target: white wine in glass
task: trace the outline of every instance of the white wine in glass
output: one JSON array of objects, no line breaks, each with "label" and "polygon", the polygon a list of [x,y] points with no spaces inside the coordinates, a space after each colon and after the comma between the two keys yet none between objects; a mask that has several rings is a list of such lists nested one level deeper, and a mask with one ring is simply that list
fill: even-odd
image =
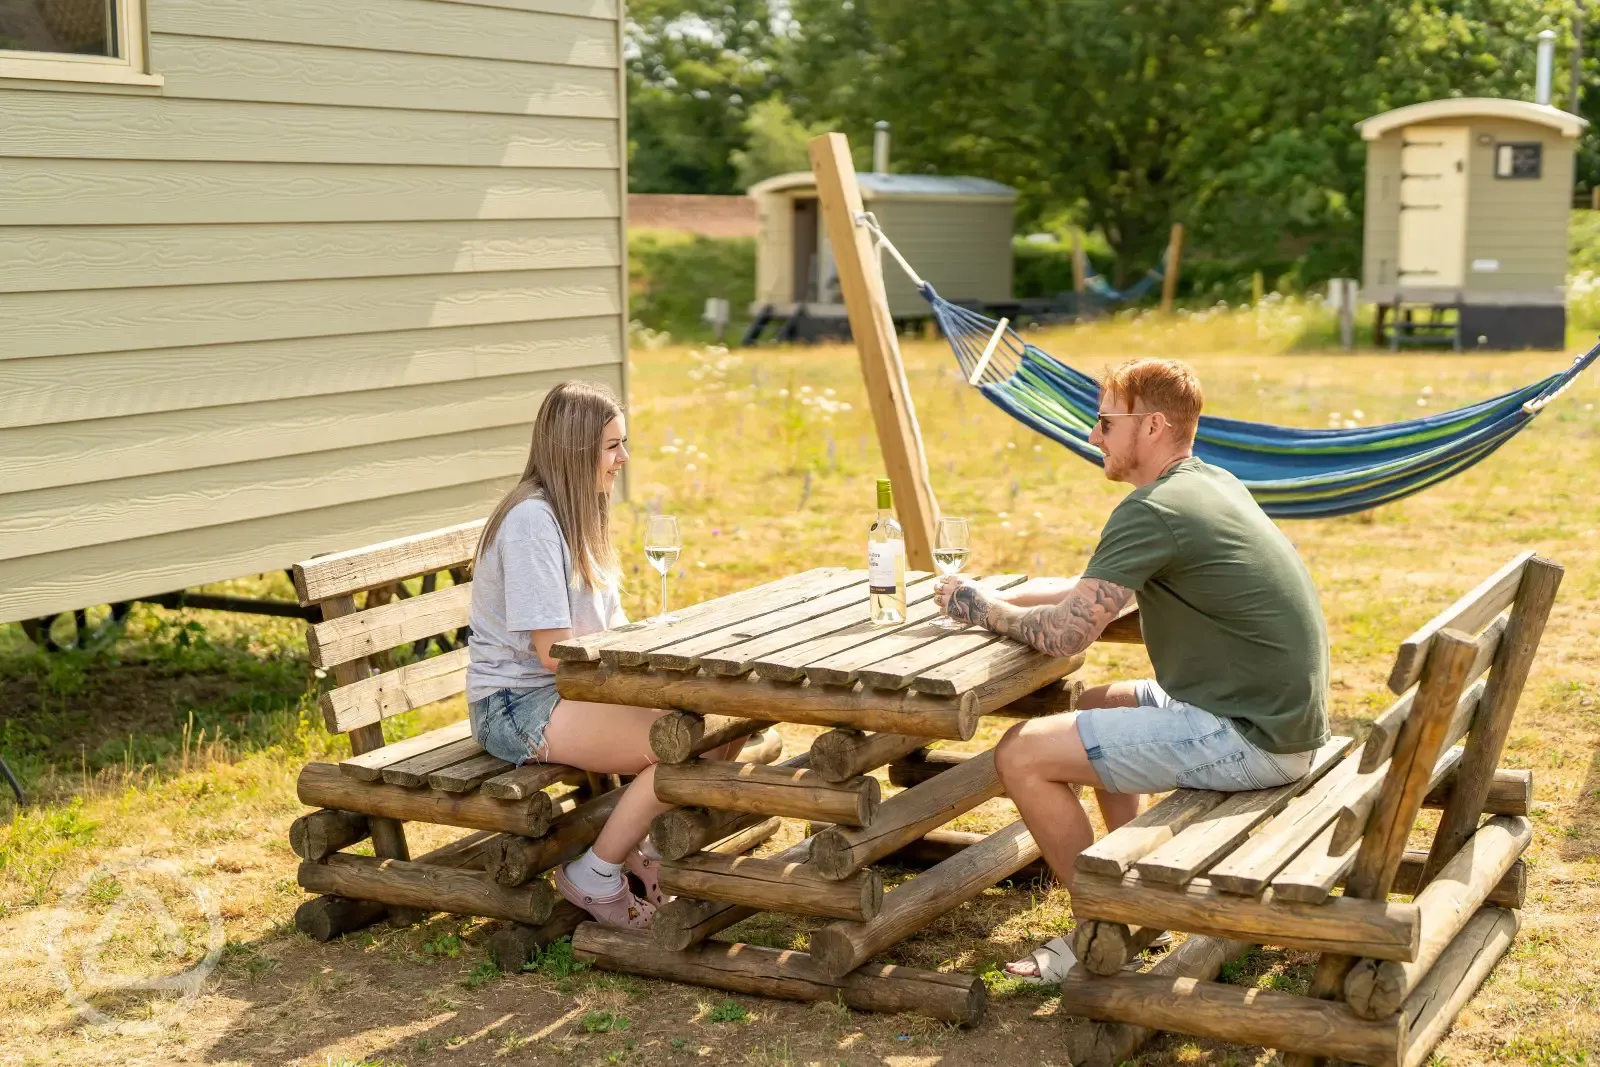
[{"label": "white wine in glass", "polygon": [[[961,571],[969,556],[969,528],[966,518],[947,516],[939,519],[933,551],[934,561],[942,576],[951,576]],[[946,616],[937,619],[936,626],[947,629],[960,629],[965,625]]]},{"label": "white wine in glass", "polygon": [[645,554],[648,562],[661,575],[661,609],[658,615],[647,620],[651,624],[660,625],[679,621],[679,617],[669,614],[667,608],[667,574],[681,554],[682,542],[676,517],[669,515],[656,515],[649,518],[645,539]]}]

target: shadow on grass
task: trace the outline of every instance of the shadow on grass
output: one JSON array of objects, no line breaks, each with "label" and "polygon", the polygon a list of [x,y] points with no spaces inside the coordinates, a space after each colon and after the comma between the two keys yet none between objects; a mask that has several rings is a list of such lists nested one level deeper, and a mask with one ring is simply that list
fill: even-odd
[{"label": "shadow on grass", "polygon": [[1567,862],[1580,862],[1600,857],[1600,748],[1593,755],[1586,775],[1567,819],[1566,832],[1560,851],[1560,858]]},{"label": "shadow on grass", "polygon": [[181,764],[189,754],[218,747],[234,757],[285,742],[300,732],[304,711],[313,705],[318,684],[301,652],[265,646],[248,635],[227,635],[187,613],[181,614],[138,607],[120,634],[100,648],[45,651],[20,637],[0,644],[0,684],[7,696],[0,708],[0,749],[35,802],[46,802],[83,789],[106,772],[130,772]]}]

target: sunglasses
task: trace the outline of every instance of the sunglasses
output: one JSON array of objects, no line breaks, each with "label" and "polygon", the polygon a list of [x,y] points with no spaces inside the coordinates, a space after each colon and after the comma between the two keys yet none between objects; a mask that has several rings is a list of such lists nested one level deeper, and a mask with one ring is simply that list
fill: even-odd
[{"label": "sunglasses", "polygon": [[1109,433],[1111,429],[1110,419],[1121,417],[1142,417],[1153,413],[1149,412],[1110,413],[1098,413],[1098,424],[1100,432],[1104,435]]}]

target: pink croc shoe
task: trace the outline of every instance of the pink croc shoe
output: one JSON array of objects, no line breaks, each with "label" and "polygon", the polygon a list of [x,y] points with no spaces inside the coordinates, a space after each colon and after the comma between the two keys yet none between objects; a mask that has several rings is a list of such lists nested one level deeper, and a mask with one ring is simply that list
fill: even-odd
[{"label": "pink croc shoe", "polygon": [[658,908],[674,898],[664,893],[660,886],[660,861],[649,857],[636,847],[627,856],[624,862],[627,870],[639,878],[645,890],[645,898],[653,907]]},{"label": "pink croc shoe", "polygon": [[621,888],[610,896],[598,897],[585,893],[570,881],[563,866],[556,869],[554,879],[557,890],[568,901],[581,908],[603,925],[625,928],[649,929],[655,909],[652,904],[635,896],[628,887],[625,878]]}]

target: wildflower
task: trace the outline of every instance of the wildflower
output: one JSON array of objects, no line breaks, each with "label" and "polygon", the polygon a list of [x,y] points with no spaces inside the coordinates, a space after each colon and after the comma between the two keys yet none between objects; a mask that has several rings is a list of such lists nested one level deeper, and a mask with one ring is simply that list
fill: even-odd
[{"label": "wildflower", "polygon": [[1425,397],[1418,397],[1415,404],[1419,407],[1425,407],[1429,404]]},{"label": "wildflower", "polygon": [[1360,408],[1353,410],[1352,414],[1353,418],[1359,420],[1364,418],[1364,413]]},{"label": "wildflower", "polygon": [[832,388],[825,388],[823,392],[825,396],[831,397],[836,395],[836,390]]},{"label": "wildflower", "polygon": [[1420,391],[1423,396],[1431,396],[1434,391],[1432,385],[1424,385]]},{"label": "wildflower", "polygon": [[659,450],[664,454],[675,454],[680,451],[675,445],[662,445]]},{"label": "wildflower", "polygon": [[697,465],[693,463],[688,463],[685,468],[688,471],[693,471],[697,470]]}]

